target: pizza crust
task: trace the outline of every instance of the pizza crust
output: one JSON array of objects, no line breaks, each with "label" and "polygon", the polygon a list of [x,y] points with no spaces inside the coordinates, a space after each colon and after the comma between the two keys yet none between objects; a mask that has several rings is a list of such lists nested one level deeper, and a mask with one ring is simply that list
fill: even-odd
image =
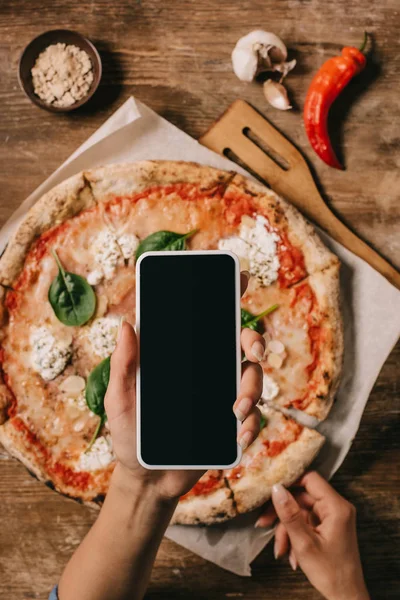
[{"label": "pizza crust", "polygon": [[323,326],[325,341],[322,348],[318,367],[321,372],[320,382],[315,392],[313,401],[308,406],[305,412],[321,421],[327,417],[332,406],[339,383],[342,368],[344,348],[343,331],[343,325],[340,308],[340,288],[339,265],[334,265],[323,271],[310,276],[308,281],[316,296],[319,309],[323,316]]},{"label": "pizza crust", "polygon": [[230,481],[229,484],[233,492],[237,512],[241,514],[256,509],[270,499],[273,485],[279,482],[286,487],[291,485],[301,476],[320,450],[325,439],[321,434],[314,430],[304,428],[296,441],[292,443],[276,457],[270,459],[270,465],[264,471],[246,471],[242,478]]},{"label": "pizza crust", "polygon": [[302,250],[305,260],[305,266],[308,273],[312,274],[333,265],[339,265],[339,259],[323,243],[312,225],[297,209],[271,190],[238,174],[236,174],[228,186],[227,191],[236,191],[248,194],[258,201],[263,208],[270,217],[271,226],[283,227],[286,225],[288,229],[288,239],[295,246]]},{"label": "pizza crust", "polygon": [[231,490],[225,484],[224,486],[207,495],[191,496],[179,502],[171,521],[171,524],[191,525],[197,525],[201,524],[208,525],[223,522],[232,518],[237,515],[235,508]]},{"label": "pizza crust", "polygon": [[0,442],[9,453],[12,456],[16,458],[41,482],[45,482],[49,479],[46,475],[43,463],[38,455],[31,446],[27,449],[23,435],[12,425],[11,421],[8,421],[0,427]]},{"label": "pizza crust", "polygon": [[227,185],[234,175],[233,173],[189,162],[177,161],[149,161],[115,165],[109,165],[91,170],[84,173],[86,180],[90,183],[93,195],[97,202],[107,202],[111,196],[127,196],[136,194],[149,187],[180,183],[189,183],[200,184],[200,188],[205,191],[222,184]]},{"label": "pizza crust", "polygon": [[40,198],[28,212],[12,236],[0,261],[0,283],[4,285],[11,285],[22,269],[28,252],[35,239],[48,230],[94,204],[93,197],[82,173],[80,173],[61,183]]}]

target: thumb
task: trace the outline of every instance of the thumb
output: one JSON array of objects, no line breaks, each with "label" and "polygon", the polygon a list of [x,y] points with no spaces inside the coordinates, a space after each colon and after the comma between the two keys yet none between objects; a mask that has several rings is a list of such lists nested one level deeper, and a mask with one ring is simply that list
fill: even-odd
[{"label": "thumb", "polygon": [[282,484],[275,484],[272,488],[272,500],[275,510],[280,521],[284,526],[289,536],[291,544],[295,552],[308,547],[313,541],[314,533],[305,520],[298,504],[290,492]]},{"label": "thumb", "polygon": [[135,406],[136,394],[136,368],[137,346],[137,340],[135,332],[133,328],[128,322],[122,321],[119,328],[117,344],[115,349],[111,357],[111,364],[110,379],[105,399],[105,408],[109,422]]}]

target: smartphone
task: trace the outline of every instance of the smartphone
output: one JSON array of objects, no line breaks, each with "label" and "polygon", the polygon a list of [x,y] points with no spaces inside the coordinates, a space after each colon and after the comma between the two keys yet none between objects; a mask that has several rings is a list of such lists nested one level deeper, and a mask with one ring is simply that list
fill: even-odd
[{"label": "smartphone", "polygon": [[240,463],[241,451],[236,439],[239,424],[232,410],[239,388],[241,368],[240,331],[240,274],[239,261],[233,253],[222,251],[168,251],[143,253],[138,260],[136,267],[136,324],[139,343],[139,356],[137,378],[137,454],[139,462],[147,469],[211,469],[230,468]]}]

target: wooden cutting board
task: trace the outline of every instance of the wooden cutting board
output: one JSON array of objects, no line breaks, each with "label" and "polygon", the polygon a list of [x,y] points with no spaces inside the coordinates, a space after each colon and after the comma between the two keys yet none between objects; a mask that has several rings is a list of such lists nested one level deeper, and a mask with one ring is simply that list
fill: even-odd
[{"label": "wooden cutting board", "polygon": [[318,225],[334,239],[371,265],[396,287],[400,290],[400,274],[395,268],[344,225],[330,210],[319,193],[305,159],[292,143],[279,132],[262,116],[243,100],[237,100],[227,110],[199,140],[205,146],[237,162],[262,179],[277,193],[292,203],[311,221]]}]

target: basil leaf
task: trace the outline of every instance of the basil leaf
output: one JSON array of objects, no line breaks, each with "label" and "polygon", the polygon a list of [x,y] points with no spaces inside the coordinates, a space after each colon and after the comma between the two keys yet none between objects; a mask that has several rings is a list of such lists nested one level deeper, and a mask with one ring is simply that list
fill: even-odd
[{"label": "basil leaf", "polygon": [[257,332],[261,332],[261,325],[260,320],[265,316],[271,313],[277,309],[279,305],[275,304],[270,307],[258,315],[255,316],[248,311],[242,308],[241,311],[241,324],[242,328],[249,328]]},{"label": "basil leaf", "polygon": [[101,417],[105,416],[104,399],[107,389],[110,377],[110,356],[99,363],[91,372],[88,378],[85,393],[85,397],[88,408],[95,414]]},{"label": "basil leaf", "polygon": [[182,234],[169,231],[159,231],[149,235],[139,245],[136,252],[136,260],[144,253],[150,251],[171,251],[186,250],[186,239],[194,235],[198,230],[196,229],[184,234]]},{"label": "basil leaf", "polygon": [[88,452],[96,440],[101,429],[107,418],[104,406],[104,400],[110,377],[110,356],[99,363],[91,372],[88,378],[85,393],[85,397],[88,408],[95,414],[100,417],[99,422],[93,435],[85,452]]},{"label": "basil leaf", "polygon": [[241,309],[241,327],[244,328],[248,327],[249,328],[258,332],[260,328],[260,324],[256,321],[254,321],[254,315],[248,311],[242,308]]},{"label": "basil leaf", "polygon": [[98,424],[92,437],[85,451],[86,454],[92,447],[98,436],[101,429],[103,425],[106,420],[106,416],[105,414],[100,417]]},{"label": "basil leaf", "polygon": [[261,414],[260,423],[260,432],[266,425],[266,420],[264,416],[262,415]]},{"label": "basil leaf", "polygon": [[50,303],[57,318],[64,324],[68,326],[79,326],[84,324],[93,316],[96,306],[96,297],[93,289],[86,280],[86,279],[76,274],[65,271],[55,251],[51,250],[58,266],[59,272],[52,282],[48,292],[48,298]]}]

